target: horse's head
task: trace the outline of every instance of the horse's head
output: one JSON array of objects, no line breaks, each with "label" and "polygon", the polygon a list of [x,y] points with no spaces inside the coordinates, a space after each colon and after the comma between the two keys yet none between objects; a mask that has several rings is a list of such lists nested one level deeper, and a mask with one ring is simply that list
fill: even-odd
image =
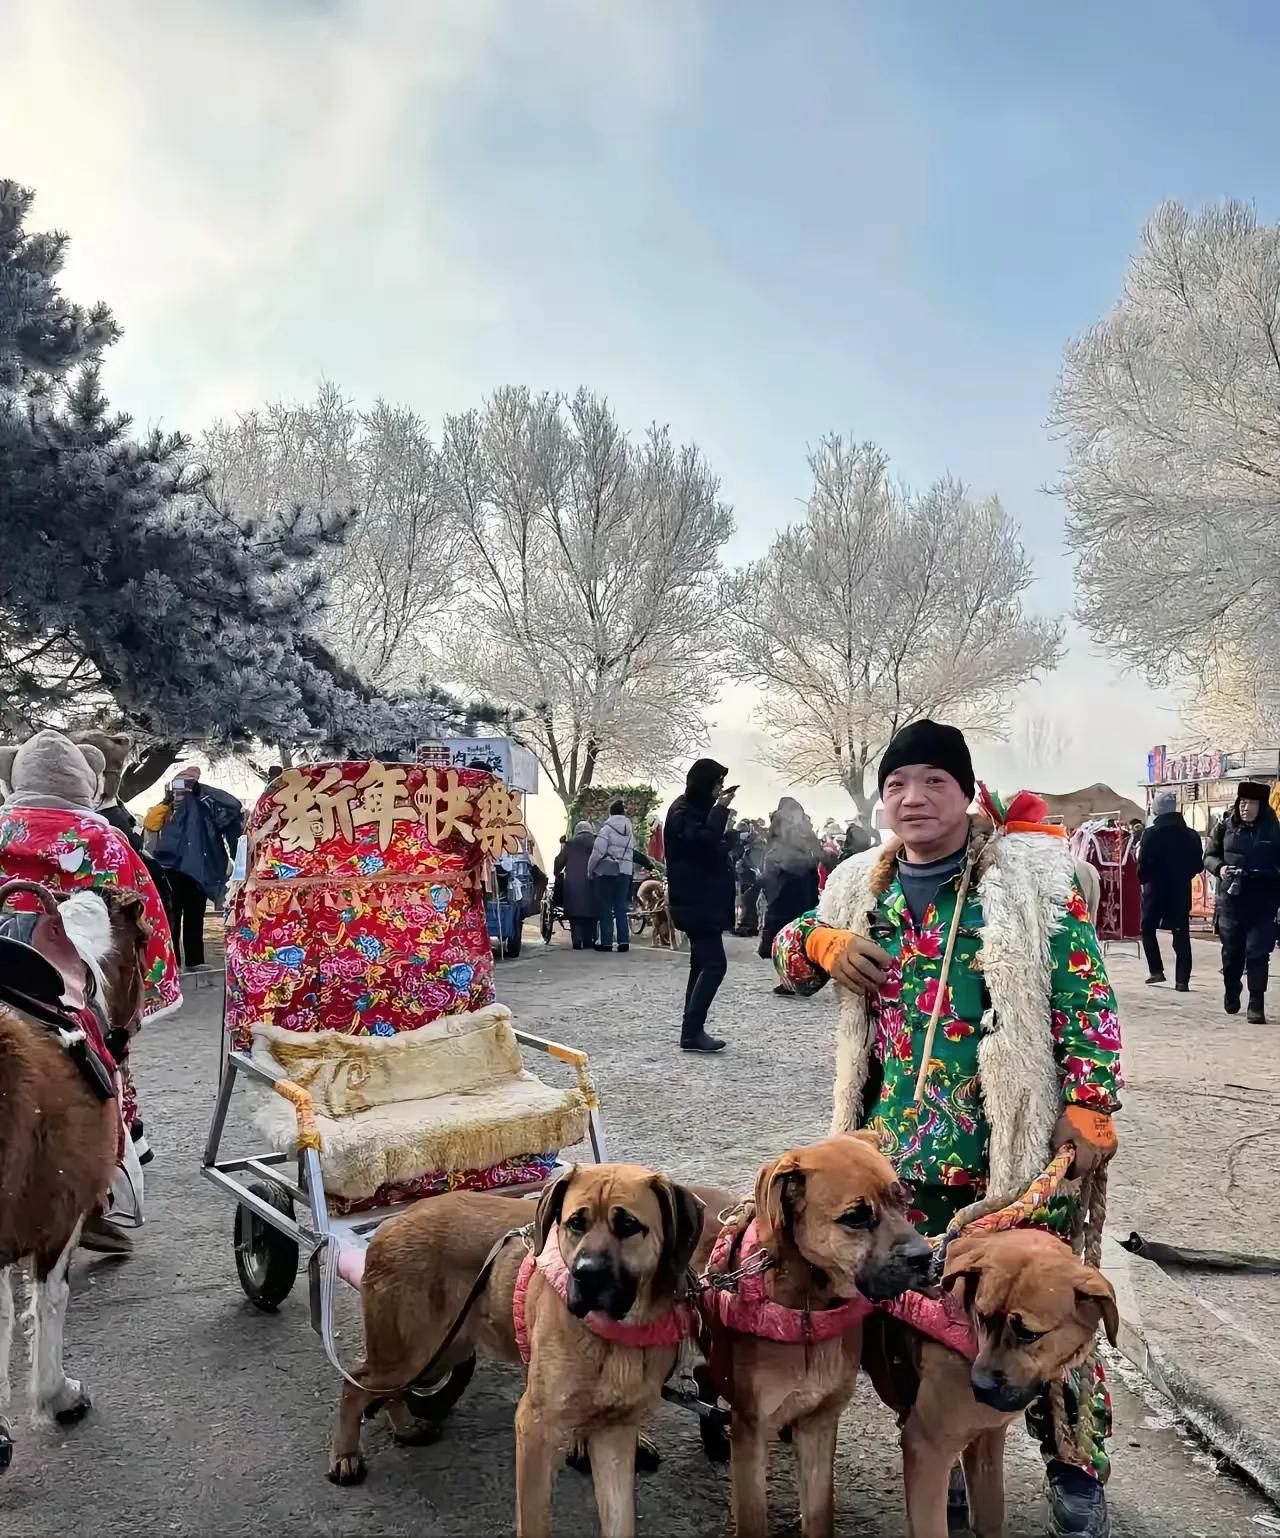
[{"label": "horse's head", "polygon": [[130,888],[106,886],[95,892],[76,893],[66,899],[60,910],[66,930],[98,984],[108,1023],[108,1033],[120,1046],[135,1034],[140,1024],[144,997],[145,951],[152,929],[145,915],[142,897]]}]

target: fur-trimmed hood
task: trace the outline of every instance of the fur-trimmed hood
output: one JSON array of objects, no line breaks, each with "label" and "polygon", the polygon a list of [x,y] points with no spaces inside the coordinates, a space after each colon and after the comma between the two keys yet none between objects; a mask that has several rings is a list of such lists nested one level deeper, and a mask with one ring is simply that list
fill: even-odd
[{"label": "fur-trimmed hood", "polygon": [[[974,887],[983,908],[982,965],[992,1007],[983,1020],[979,1057],[983,1097],[991,1126],[990,1179],[992,1193],[1012,1193],[1028,1184],[1045,1166],[1061,1099],[1050,1017],[1051,967],[1050,940],[1060,928],[1076,865],[1064,840],[1041,833],[993,833],[987,824],[975,820],[970,845]],[[878,897],[892,884],[900,844],[896,842],[845,860],[830,877],[817,910],[821,924],[869,935]],[[862,1101],[875,1042],[875,1020],[863,998],[837,986],[836,1065],[832,1132],[853,1130],[862,1119]]]}]

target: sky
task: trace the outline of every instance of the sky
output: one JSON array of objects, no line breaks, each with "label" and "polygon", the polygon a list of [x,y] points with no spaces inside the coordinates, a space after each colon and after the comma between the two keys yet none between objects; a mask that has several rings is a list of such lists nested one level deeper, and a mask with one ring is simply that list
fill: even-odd
[{"label": "sky", "polygon": [[[1058,6],[955,0],[775,4],[754,0],[178,0],[0,0],[0,170],[38,190],[33,228],[65,227],[74,239],[63,286],[78,300],[107,299],[125,330],[104,375],[112,400],[139,420],[189,431],[265,400],[309,395],[325,375],[361,404],[385,395],[436,422],[505,383],[603,392],[636,431],[655,419],[704,449],[736,511],[730,561],[757,557],[804,505],[807,445],[831,429],[881,443],[904,478],[921,484],[948,470],[1005,502],[1037,563],[1036,610],[1069,612],[1073,577],[1055,484],[1062,454],[1046,425],[1063,346],[1114,303],[1143,223],[1163,200],[1248,199],[1268,221],[1280,215],[1280,95],[1274,89],[1280,10],[1271,0],[1138,0]],[[1009,741],[979,747],[979,769],[1000,785],[1062,790],[1099,779],[1131,792],[1153,743],[1178,740],[1177,700],[1120,671],[1074,631],[1063,668],[1011,702]],[[746,811],[765,810],[786,786],[760,766],[749,691],[730,689],[713,710],[712,752],[734,765]],[[842,791],[802,791],[819,817],[850,810]],[[1031,730],[1053,746],[1048,756],[1028,749]]]}]

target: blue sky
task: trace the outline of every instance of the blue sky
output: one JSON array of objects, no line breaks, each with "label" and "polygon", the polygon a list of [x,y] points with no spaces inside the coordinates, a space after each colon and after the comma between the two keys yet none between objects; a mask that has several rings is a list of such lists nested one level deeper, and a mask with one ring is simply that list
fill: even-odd
[{"label": "blue sky", "polygon": [[[738,513],[733,556],[759,555],[806,494],[805,444],[831,428],[878,440],[912,482],[949,470],[1006,500],[1038,561],[1037,605],[1059,611],[1071,602],[1059,503],[1043,493],[1060,461],[1044,425],[1063,344],[1113,303],[1142,223],[1162,199],[1248,198],[1268,220],[1279,212],[1280,98],[1269,75],[1280,50],[1280,9],[1271,0],[1058,5],[929,0],[871,4],[423,0],[313,3],[0,0],[0,135],[6,170],[38,188],[37,220],[73,232],[69,290],[111,301],[127,331],[107,370],[110,393],[140,418],[197,431],[211,415],[310,390],[323,372],[360,401],[385,393],[437,420],[505,382],[604,390],[637,429],[655,417],[706,449]],[[1079,645],[1055,682],[1020,699],[1018,712],[1050,715],[1072,740],[1056,779],[1136,778],[1147,743],[1176,731],[1170,707]],[[736,751],[749,752],[748,701],[730,698],[719,715]],[[992,750],[1006,773],[1017,772],[1016,751]],[[1121,718],[1099,744],[1099,713]]]}]

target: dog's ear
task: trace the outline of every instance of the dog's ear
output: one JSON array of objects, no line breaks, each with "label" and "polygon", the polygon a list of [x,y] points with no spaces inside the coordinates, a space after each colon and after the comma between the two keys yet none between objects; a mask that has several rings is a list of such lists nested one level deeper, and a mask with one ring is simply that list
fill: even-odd
[{"label": "dog's ear", "polygon": [[804,1192],[805,1173],[794,1164],[792,1155],[785,1155],[762,1168],[758,1176],[755,1195],[755,1218],[758,1235],[762,1242],[788,1237]]},{"label": "dog's ear", "polygon": [[691,1261],[702,1233],[705,1217],[704,1203],[688,1188],[674,1184],[664,1176],[655,1176],[651,1183],[663,1215],[664,1233],[662,1264],[669,1269],[672,1286],[678,1286]]},{"label": "dog's ear", "polygon": [[1118,1308],[1112,1284],[1099,1270],[1088,1268],[1083,1276],[1076,1281],[1075,1292],[1078,1303],[1097,1305],[1108,1342],[1114,1347],[1117,1343],[1119,1324]]},{"label": "dog's ear", "polygon": [[533,1225],[533,1254],[541,1254],[551,1228],[559,1222],[567,1189],[577,1169],[576,1164],[567,1167],[556,1179],[545,1187],[539,1199]]},{"label": "dog's ear", "polygon": [[972,1313],[985,1259],[986,1244],[981,1235],[968,1239],[954,1241],[948,1249],[940,1286],[944,1292],[951,1292],[959,1282],[964,1284],[963,1303],[966,1313]]}]

